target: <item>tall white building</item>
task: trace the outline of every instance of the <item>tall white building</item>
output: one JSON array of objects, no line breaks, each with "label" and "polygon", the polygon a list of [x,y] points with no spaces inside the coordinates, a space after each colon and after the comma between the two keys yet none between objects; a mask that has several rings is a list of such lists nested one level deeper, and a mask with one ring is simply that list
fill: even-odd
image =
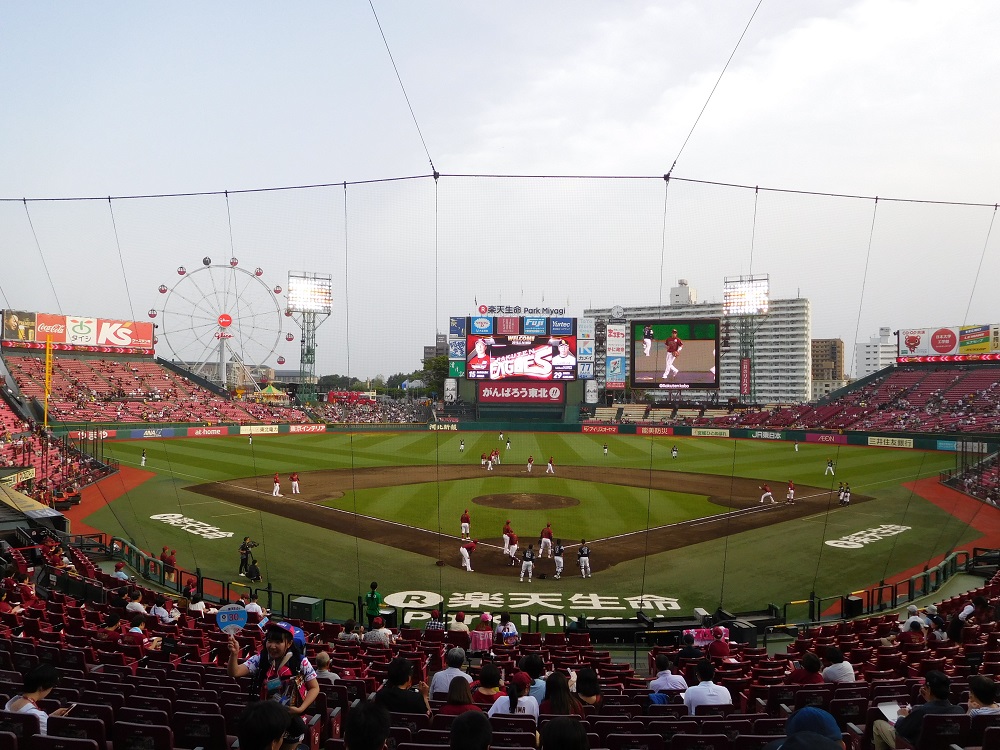
[{"label": "tall white building", "polygon": [[[755,351],[753,371],[757,402],[761,404],[809,402],[811,395],[811,305],[807,298],[770,299],[768,313],[760,318],[760,325],[755,335]],[[720,400],[740,397],[740,353],[739,330],[735,320],[729,326],[723,315],[723,307],[721,303],[679,304],[624,307],[624,319],[628,321],[655,318],[719,318],[728,333],[728,346],[724,332],[720,364]],[[611,308],[585,310],[583,316],[597,318],[599,327],[611,319]],[[603,388],[603,367],[599,365],[596,369],[599,386]],[[604,356],[599,350],[598,360]],[[692,398],[701,397],[691,393]]]},{"label": "tall white building", "polygon": [[862,378],[894,364],[897,356],[897,341],[888,327],[884,327],[879,329],[879,336],[869,338],[868,343],[856,343],[856,378]]}]

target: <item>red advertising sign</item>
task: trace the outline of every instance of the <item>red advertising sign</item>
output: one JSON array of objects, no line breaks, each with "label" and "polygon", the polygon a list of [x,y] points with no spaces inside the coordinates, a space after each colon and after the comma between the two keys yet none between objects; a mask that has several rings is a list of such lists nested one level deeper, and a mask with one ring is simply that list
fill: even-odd
[{"label": "red advertising sign", "polygon": [[584,424],[580,427],[583,433],[596,434],[618,434],[619,430],[618,425],[606,425]]},{"label": "red advertising sign", "polygon": [[49,340],[54,343],[64,343],[66,340],[66,316],[38,313],[36,316],[36,340],[43,342]]},{"label": "red advertising sign", "polygon": [[135,353],[152,354],[153,340],[153,323],[147,322],[39,313],[29,313],[6,311],[4,315],[4,338],[11,347],[16,340],[21,348],[42,349],[49,343],[57,350],[70,351],[89,351],[101,353]]},{"label": "red advertising sign", "polygon": [[741,358],[740,363],[740,395],[750,395],[751,391],[751,360],[748,358]]},{"label": "red advertising sign", "polygon": [[72,439],[83,439],[94,440],[99,438],[104,439],[116,437],[116,430],[101,430],[99,431],[69,431],[68,436]]},{"label": "red advertising sign", "polygon": [[478,383],[478,402],[483,403],[533,404],[562,404],[565,399],[565,386],[561,383],[551,383],[543,385],[507,385],[483,383]]},{"label": "red advertising sign", "polygon": [[807,433],[805,442],[810,443],[844,444],[848,444],[847,435],[822,433]]},{"label": "red advertising sign", "polygon": [[322,433],[327,431],[327,424],[293,424],[289,426],[289,433]]},{"label": "red advertising sign", "polygon": [[649,435],[670,436],[674,434],[673,427],[637,426],[636,430],[638,435]]},{"label": "red advertising sign", "polygon": [[228,435],[228,428],[224,427],[196,427],[196,428],[187,428],[187,436],[192,437],[224,436]]},{"label": "red advertising sign", "polygon": [[516,335],[521,333],[520,328],[520,317],[497,317],[495,323],[497,334],[510,335]]}]

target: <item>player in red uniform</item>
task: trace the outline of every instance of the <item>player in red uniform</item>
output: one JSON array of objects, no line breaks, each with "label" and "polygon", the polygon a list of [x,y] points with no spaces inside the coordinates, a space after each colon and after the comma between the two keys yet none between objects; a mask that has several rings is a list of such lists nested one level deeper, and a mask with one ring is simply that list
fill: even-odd
[{"label": "player in red uniform", "polygon": [[460,547],[460,553],[462,561],[462,567],[469,572],[474,572],[471,566],[471,553],[475,551],[477,544],[477,540],[472,540]]},{"label": "player in red uniform", "polygon": [[510,565],[512,566],[516,565],[517,559],[516,557],[518,544],[518,536],[512,530],[508,535],[509,542],[508,553],[510,557]]},{"label": "player in red uniform", "polygon": [[469,539],[471,535],[470,532],[471,517],[467,508],[461,516],[460,523],[461,521],[461,531],[462,539]]},{"label": "player in red uniform", "polygon": [[663,376],[664,379],[668,379],[672,373],[679,373],[678,368],[673,364],[683,347],[683,343],[679,337],[677,329],[672,329],[672,335],[665,341],[666,357],[666,364]]},{"label": "player in red uniform", "polygon": [[298,472],[291,472],[290,478],[292,489],[292,494],[300,494],[299,483],[299,476]]},{"label": "player in red uniform", "polygon": [[539,559],[545,557],[546,550],[548,552],[548,556],[552,559],[552,546],[553,534],[551,528],[551,523],[547,523],[546,527],[541,530],[539,541]]},{"label": "player in red uniform", "polygon": [[527,472],[531,474],[533,467],[533,456],[529,456],[527,462]]},{"label": "player in red uniform", "polygon": [[795,487],[793,481],[789,480],[787,485],[786,498],[786,504],[794,504]]},{"label": "player in red uniform", "polygon": [[548,473],[554,474],[554,458],[550,456],[548,461],[547,468],[545,474],[550,474]]},{"label": "player in red uniform", "polygon": [[273,478],[273,489],[272,496],[282,496],[280,489],[280,475],[276,472]]},{"label": "player in red uniform", "polygon": [[765,485],[759,486],[763,493],[760,500],[761,505],[765,499],[769,499],[771,504],[775,504],[776,502],[773,497],[771,490],[768,484],[763,484]]},{"label": "player in red uniform", "polygon": [[503,538],[504,542],[504,555],[509,555],[509,540],[510,536],[513,532],[511,525],[511,521],[508,519],[505,523],[502,533]]}]

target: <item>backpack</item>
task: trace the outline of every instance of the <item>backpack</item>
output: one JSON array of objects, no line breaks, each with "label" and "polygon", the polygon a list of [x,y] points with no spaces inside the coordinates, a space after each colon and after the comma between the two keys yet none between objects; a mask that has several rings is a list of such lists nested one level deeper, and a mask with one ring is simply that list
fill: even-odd
[{"label": "backpack", "polygon": [[[283,705],[294,706],[300,704],[304,691],[304,680],[301,669],[303,656],[297,645],[293,643],[281,665],[279,665],[278,672],[283,667],[287,667],[291,674],[280,695],[273,695],[270,697]],[[269,669],[270,663],[264,647],[258,655],[258,668],[250,679],[248,700],[253,701],[260,700]]]}]

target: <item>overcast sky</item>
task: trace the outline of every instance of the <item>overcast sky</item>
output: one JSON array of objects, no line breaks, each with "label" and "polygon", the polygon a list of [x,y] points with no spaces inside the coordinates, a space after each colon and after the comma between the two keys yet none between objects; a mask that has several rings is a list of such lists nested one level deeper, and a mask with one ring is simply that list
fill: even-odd
[{"label": "overcast sky", "polygon": [[[868,196],[992,204],[1000,199],[997,79],[1000,19],[994,2],[765,0],[674,169],[669,191],[663,180],[757,4],[750,0],[671,2],[373,2],[419,127],[418,133],[368,2],[344,0],[336,3],[7,3],[0,27],[0,198],[30,200],[0,203],[0,305],[19,309],[141,319],[165,301],[156,286],[188,284],[174,269],[237,256],[242,267],[262,267],[266,284],[285,286],[289,269],[333,274],[336,314],[320,328],[319,370],[368,377],[412,370],[449,315],[472,313],[477,303],[565,306],[577,316],[585,307],[658,303],[679,278],[687,278],[703,300],[719,300],[724,275],[769,272],[774,296],[811,299],[814,336],[866,340],[880,328],[1000,322],[993,289],[1000,274],[993,209],[810,196],[698,184],[688,180]],[[187,198],[70,202],[30,199],[185,193],[336,183],[429,174],[428,154],[442,177],[319,189]],[[456,174],[625,176],[654,179],[520,179],[451,177]],[[269,362],[280,354],[296,365],[298,342],[280,342]]]}]

